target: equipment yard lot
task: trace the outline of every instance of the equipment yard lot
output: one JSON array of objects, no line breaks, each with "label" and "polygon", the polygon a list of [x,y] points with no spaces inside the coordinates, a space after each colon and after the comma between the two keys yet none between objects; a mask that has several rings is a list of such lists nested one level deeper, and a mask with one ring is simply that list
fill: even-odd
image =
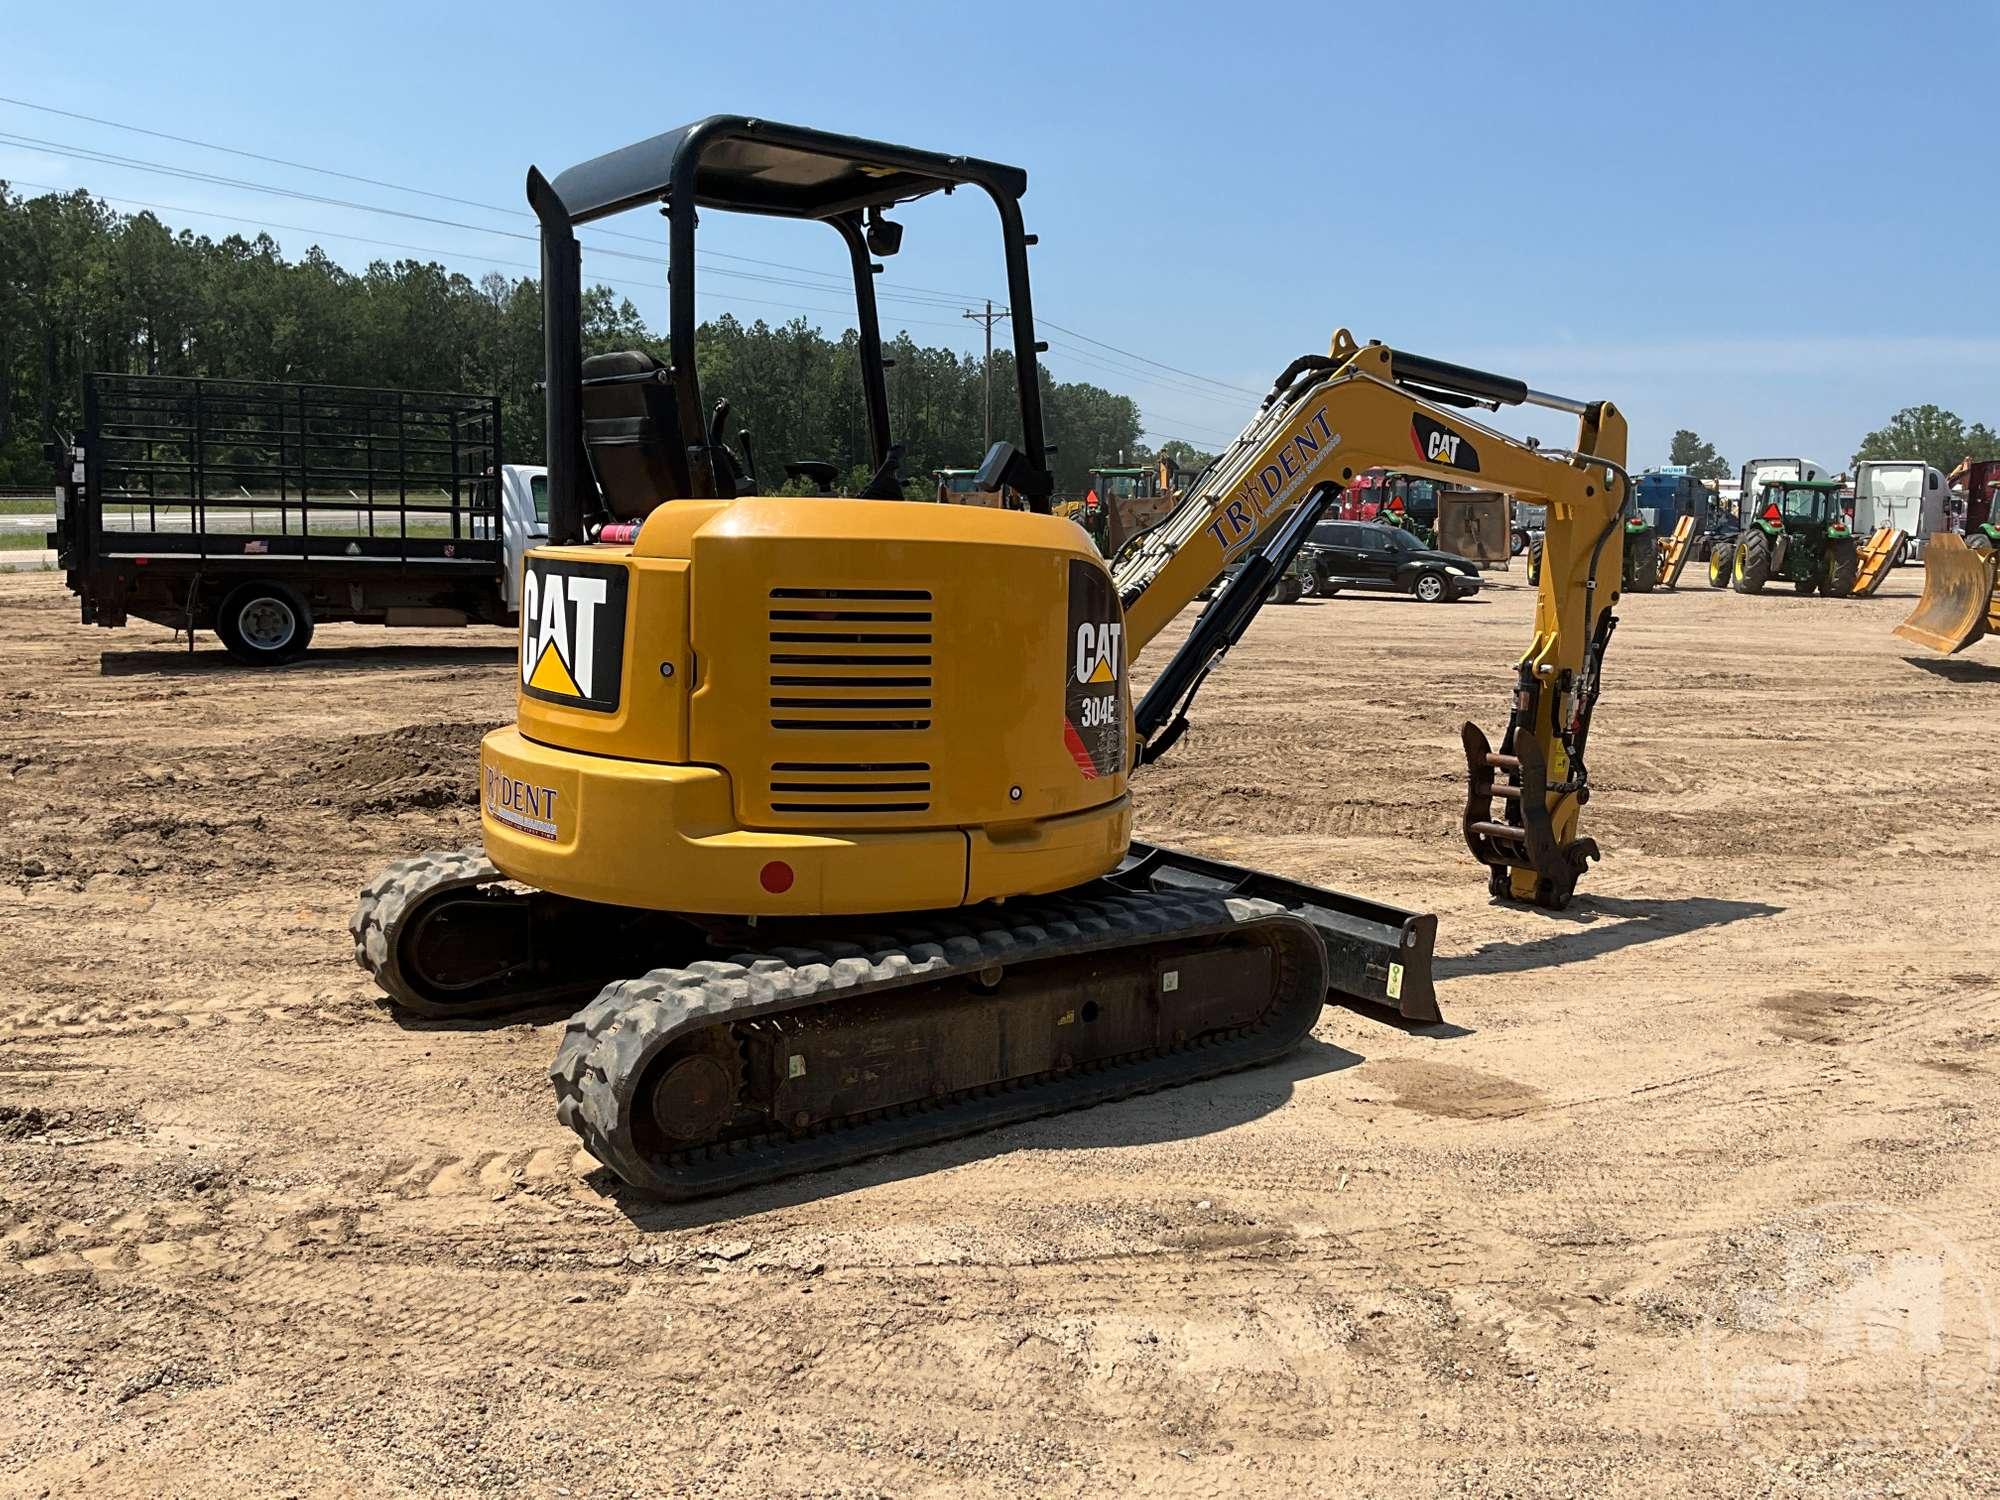
[{"label": "equipment yard lot", "polygon": [[[22,1494],[432,1493],[816,1495],[1968,1493],[2000,1469],[2000,1432],[1964,1428],[1992,1403],[1984,1327],[1961,1306],[1913,1364],[1740,1331],[1722,1310],[1790,1275],[1839,1291],[1851,1256],[1951,1247],[1999,1293],[2000,961],[1991,930],[2000,827],[1989,811],[2000,653],[1931,659],[1892,636],[1921,579],[1904,571],[1872,601],[1727,597],[1700,586],[1625,600],[1594,738],[1592,829],[1608,853],[1565,914],[1495,906],[1461,842],[1463,719],[1500,727],[1533,596],[1504,583],[1456,607],[1354,597],[1268,610],[1196,705],[1194,734],[1136,782],[1141,836],[1439,912],[1440,1035],[1328,1010],[1307,1049],[1273,1068],[688,1206],[614,1195],[556,1120],[546,1076],[560,1021],[451,1028],[397,1021],[352,958],[346,925],[360,881],[403,852],[477,844],[475,741],[515,712],[510,636],[328,626],[304,664],[260,676],[204,639],[191,659],[160,628],[82,629],[56,575],[0,575],[9,664],[0,715],[0,1490]],[[1743,1380],[1788,1362],[1811,1378],[1790,1401],[1746,1407]],[[1743,1257],[1804,1221],[1809,1264]]]}]

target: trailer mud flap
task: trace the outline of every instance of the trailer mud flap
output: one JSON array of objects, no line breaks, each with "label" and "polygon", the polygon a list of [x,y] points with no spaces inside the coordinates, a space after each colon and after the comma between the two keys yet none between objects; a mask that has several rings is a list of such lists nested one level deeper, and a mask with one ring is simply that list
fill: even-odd
[{"label": "trailer mud flap", "polygon": [[1925,588],[1915,611],[1894,630],[1896,635],[1947,655],[1959,653],[1986,635],[1991,627],[1990,616],[1995,612],[1996,554],[1971,550],[1956,534],[1940,533],[1932,536],[1924,553]]},{"label": "trailer mud flap", "polygon": [[1875,531],[1859,550],[1856,578],[1851,597],[1863,598],[1875,595],[1891,571],[1907,540],[1906,533],[1897,528],[1883,527]]},{"label": "trailer mud flap", "polygon": [[1683,515],[1678,520],[1672,532],[1661,541],[1659,555],[1659,587],[1671,589],[1676,587],[1691,553],[1694,530],[1694,519],[1692,515]]}]

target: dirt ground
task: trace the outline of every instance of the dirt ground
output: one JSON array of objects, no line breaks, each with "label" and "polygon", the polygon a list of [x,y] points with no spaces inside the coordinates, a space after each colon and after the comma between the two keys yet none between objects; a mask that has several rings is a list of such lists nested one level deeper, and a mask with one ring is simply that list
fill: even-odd
[{"label": "dirt ground", "polygon": [[1597,724],[1589,827],[1608,852],[1568,914],[1496,908],[1459,842],[1463,718],[1499,729],[1532,601],[1518,586],[1454,607],[1345,597],[1268,611],[1200,701],[1197,732],[1139,783],[1143,835],[1438,911],[1443,1027],[1414,1032],[1329,1009],[1309,1046],[1278,1067],[685,1208],[621,1196],[556,1123],[546,1077],[557,1021],[446,1029],[398,1022],[353,964],[345,924],[362,878],[397,854],[475,840],[475,741],[512,712],[507,638],[327,628],[307,665],[252,677],[208,641],[186,656],[157,628],[83,629],[55,575],[0,575],[0,1090],[0,1493],[30,1495],[434,1494],[800,1496],[1996,1494],[2000,996],[1992,919],[2000,827],[1991,810],[2000,646],[1929,660],[1891,636],[1919,575],[1864,603],[1716,595],[1703,584],[1625,601]]}]

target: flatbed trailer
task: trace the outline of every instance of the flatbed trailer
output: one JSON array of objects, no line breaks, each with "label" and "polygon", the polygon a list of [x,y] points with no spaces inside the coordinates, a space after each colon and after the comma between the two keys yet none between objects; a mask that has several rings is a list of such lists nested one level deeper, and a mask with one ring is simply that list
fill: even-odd
[{"label": "flatbed trailer", "polygon": [[290,661],[306,649],[318,622],[357,621],[396,626],[509,625],[518,619],[520,554],[547,533],[543,470],[503,464],[497,396],[194,378],[93,374],[85,378],[82,430],[52,454],[58,463],[56,528],[50,539],[86,624],[118,628],[134,617],[188,632],[211,628],[238,658],[265,665]]}]

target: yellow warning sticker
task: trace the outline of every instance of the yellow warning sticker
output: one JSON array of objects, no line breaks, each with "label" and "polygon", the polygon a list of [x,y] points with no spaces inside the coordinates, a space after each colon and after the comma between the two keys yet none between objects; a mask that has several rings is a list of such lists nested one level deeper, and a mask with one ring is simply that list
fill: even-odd
[{"label": "yellow warning sticker", "polygon": [[1404,972],[1404,965],[1392,961],[1388,966],[1387,995],[1390,1000],[1401,1000]]}]

